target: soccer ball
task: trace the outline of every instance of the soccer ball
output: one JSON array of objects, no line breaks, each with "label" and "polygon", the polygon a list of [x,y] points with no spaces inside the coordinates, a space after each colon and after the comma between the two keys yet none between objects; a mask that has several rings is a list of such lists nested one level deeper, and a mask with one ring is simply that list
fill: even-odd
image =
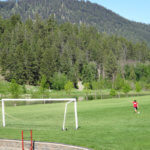
[{"label": "soccer ball", "polygon": [[140,114],[140,112],[137,113]]}]

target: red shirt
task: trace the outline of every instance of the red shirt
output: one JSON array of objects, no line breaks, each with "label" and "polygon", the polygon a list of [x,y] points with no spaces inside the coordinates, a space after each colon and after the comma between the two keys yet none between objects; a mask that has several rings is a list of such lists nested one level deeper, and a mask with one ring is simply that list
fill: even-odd
[{"label": "red shirt", "polygon": [[138,103],[133,101],[133,107],[137,107],[138,105]]}]

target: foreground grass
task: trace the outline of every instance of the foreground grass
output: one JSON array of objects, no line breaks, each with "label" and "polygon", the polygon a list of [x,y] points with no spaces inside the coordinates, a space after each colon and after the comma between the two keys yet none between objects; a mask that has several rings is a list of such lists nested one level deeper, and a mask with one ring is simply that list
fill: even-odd
[{"label": "foreground grass", "polygon": [[[83,101],[78,103],[79,130],[74,130],[75,125],[74,121],[73,104],[69,105],[68,110],[67,122],[68,131],[61,131],[63,119],[64,103],[54,104],[33,105],[12,107],[6,107],[6,127],[4,128],[0,127],[0,138],[13,139],[21,139],[21,130],[25,130],[25,139],[28,139],[27,136],[29,137],[29,130],[32,129],[33,131],[33,137],[35,141],[42,141],[55,142],[76,145],[86,147],[97,150],[150,150],[150,115],[149,111],[150,103],[150,96],[144,96],[142,97],[136,97],[140,107],[140,114],[135,114],[132,107],[132,102],[133,98],[109,99],[105,100]],[[0,120],[2,120],[0,115]]]}]

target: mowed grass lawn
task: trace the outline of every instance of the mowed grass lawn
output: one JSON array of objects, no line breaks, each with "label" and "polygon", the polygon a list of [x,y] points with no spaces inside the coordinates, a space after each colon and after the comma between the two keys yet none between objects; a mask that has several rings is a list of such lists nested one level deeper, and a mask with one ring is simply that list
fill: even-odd
[{"label": "mowed grass lawn", "polygon": [[[42,141],[55,142],[81,146],[97,150],[150,150],[150,96],[144,96],[142,97],[136,97],[137,102],[138,100],[140,114],[135,114],[132,105],[132,101],[136,98],[132,97],[124,98],[87,101],[78,102],[78,110],[79,128],[76,132],[75,127],[73,107],[73,104],[69,104],[68,107],[66,126],[69,129],[66,131],[62,131],[63,116],[65,103],[40,104],[23,106],[9,107],[8,106],[5,108],[6,114],[6,126],[4,129],[1,122],[0,131],[0,138],[7,139],[21,139],[21,130],[24,130],[25,138],[26,140],[29,139],[30,132],[29,131],[31,128],[33,131],[33,137],[35,141]],[[0,114],[0,118],[2,121],[2,114]]]}]

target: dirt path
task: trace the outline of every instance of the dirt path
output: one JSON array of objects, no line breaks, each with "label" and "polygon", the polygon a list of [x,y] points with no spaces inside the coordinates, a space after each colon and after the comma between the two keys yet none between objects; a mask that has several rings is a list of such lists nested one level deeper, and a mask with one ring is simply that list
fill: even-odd
[{"label": "dirt path", "polygon": [[[40,142],[34,142],[34,150],[89,150],[89,149],[81,147],[74,146],[70,145],[68,145],[57,143]],[[0,138],[0,150],[22,150],[22,142],[18,140],[6,140],[2,139],[2,141]],[[24,144],[24,150],[29,150],[30,148],[30,143],[29,141],[25,141]]]}]

